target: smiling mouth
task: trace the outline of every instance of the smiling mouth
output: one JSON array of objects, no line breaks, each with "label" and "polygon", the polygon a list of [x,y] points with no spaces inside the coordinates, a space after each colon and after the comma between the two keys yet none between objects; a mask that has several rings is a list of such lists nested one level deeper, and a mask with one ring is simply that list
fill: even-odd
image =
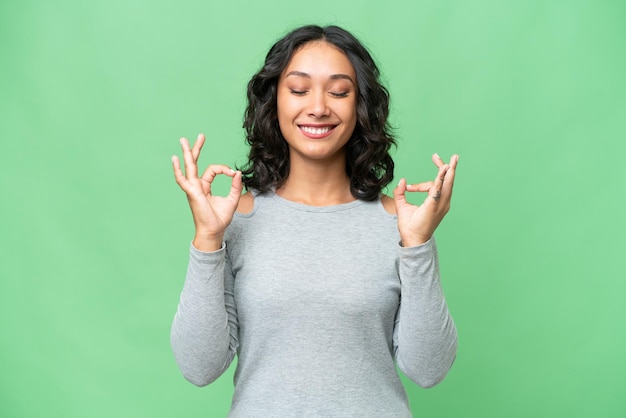
[{"label": "smiling mouth", "polygon": [[316,126],[311,126],[299,125],[300,130],[304,133],[307,137],[320,138],[327,136],[333,131],[335,127],[334,125],[320,126],[314,127]]}]

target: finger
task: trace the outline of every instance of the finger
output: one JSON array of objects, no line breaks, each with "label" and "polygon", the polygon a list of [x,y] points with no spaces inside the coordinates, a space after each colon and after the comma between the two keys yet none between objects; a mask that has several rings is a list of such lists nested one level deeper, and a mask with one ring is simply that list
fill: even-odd
[{"label": "finger", "polygon": [[195,159],[194,159],[187,139],[183,137],[180,141],[183,152],[183,157],[185,168],[185,172],[187,179],[189,179],[197,177],[197,167]]},{"label": "finger", "polygon": [[436,153],[432,155],[432,160],[438,168],[441,168],[445,163],[441,157]]},{"label": "finger", "polygon": [[222,174],[226,175],[230,177],[235,177],[236,171],[225,165],[209,165],[203,174],[201,178],[207,193],[211,194],[211,185],[217,175]]},{"label": "finger", "polygon": [[397,186],[393,191],[393,196],[396,203],[396,207],[400,207],[401,205],[405,205],[407,202],[405,197],[406,185],[406,179],[402,178],[399,182]]},{"label": "finger", "polygon": [[200,152],[205,142],[205,135],[201,133],[202,134],[199,134],[195,143],[192,149],[192,154],[193,158],[197,163],[198,157],[199,159]]},{"label": "finger", "polygon": [[451,196],[456,172],[456,168],[458,163],[459,156],[455,154],[451,158],[450,163],[450,167],[445,175],[445,178],[442,185],[442,196],[449,200]]},{"label": "finger", "polygon": [[435,202],[439,202],[440,198],[441,198],[442,190],[445,179],[446,174],[450,166],[445,164],[440,167],[436,178],[434,182],[434,186],[429,190],[429,197],[433,199]]},{"label": "finger", "polygon": [[235,177],[236,171],[226,165],[216,164],[212,164],[207,167],[201,178],[204,181],[208,182],[212,182],[218,174],[222,174],[226,175],[230,177]]},{"label": "finger", "polygon": [[177,156],[172,156],[172,162],[175,179],[177,183],[178,184],[182,186],[182,184],[186,179],[183,174],[180,166],[180,162]]},{"label": "finger", "polygon": [[410,192],[427,192],[431,189],[430,188],[434,186],[434,182],[430,181],[428,182],[424,182],[417,184],[409,184],[406,186],[406,190]]}]

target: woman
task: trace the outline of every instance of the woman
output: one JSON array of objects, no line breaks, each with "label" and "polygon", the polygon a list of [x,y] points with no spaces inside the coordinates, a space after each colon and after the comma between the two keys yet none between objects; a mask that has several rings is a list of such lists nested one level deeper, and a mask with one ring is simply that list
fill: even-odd
[{"label": "woman", "polygon": [[[200,177],[196,163],[206,137],[200,135],[192,148],[183,137],[184,175],[178,157],[172,157],[176,181],[187,194],[196,229],[190,252],[188,272],[172,328],[171,341],[176,360],[185,377],[198,386],[206,385],[221,376],[237,353],[238,359],[230,416],[373,416],[411,416],[407,398],[395,366],[422,387],[430,387],[442,381],[456,356],[456,331],[441,289],[433,232],[448,211],[458,156],[454,155],[447,165],[435,154],[432,159],[438,169],[435,181],[410,185],[402,178],[390,198],[380,193],[393,177],[393,162],[388,152],[394,141],[388,131],[388,93],[378,80],[378,69],[365,48],[349,33],[338,27],[305,26],[289,33],[270,49],[263,67],[249,82],[245,127],[250,148],[249,162],[242,172],[223,165],[210,165]],[[231,190],[227,197],[212,196],[211,185],[216,175],[232,176]],[[426,192],[428,196],[420,207],[407,203],[405,192]]]}]

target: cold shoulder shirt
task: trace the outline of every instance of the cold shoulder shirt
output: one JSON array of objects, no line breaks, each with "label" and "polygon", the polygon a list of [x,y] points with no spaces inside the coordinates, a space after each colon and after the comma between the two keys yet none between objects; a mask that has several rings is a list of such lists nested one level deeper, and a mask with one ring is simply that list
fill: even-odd
[{"label": "cold shoulder shirt", "polygon": [[411,417],[408,400],[395,365],[419,386],[432,387],[445,377],[456,355],[457,334],[440,285],[438,259],[434,239],[415,247],[405,248],[400,245],[396,216],[387,213],[381,201],[367,202],[358,200],[334,206],[318,207],[295,203],[270,193],[255,194],[253,210],[247,214],[236,213],[226,232],[223,248],[214,252],[202,252],[191,246],[188,271],[172,327],[171,342],[176,360],[184,376],[197,386],[207,385],[219,377],[238,355],[230,417]]}]

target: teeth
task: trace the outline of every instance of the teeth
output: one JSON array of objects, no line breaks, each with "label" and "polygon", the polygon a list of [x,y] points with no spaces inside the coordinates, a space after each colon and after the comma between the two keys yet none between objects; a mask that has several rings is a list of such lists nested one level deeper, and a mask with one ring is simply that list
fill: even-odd
[{"label": "teeth", "polygon": [[332,127],[327,127],[317,128],[305,126],[301,126],[301,129],[306,132],[312,134],[317,135],[324,134],[330,131]]}]

